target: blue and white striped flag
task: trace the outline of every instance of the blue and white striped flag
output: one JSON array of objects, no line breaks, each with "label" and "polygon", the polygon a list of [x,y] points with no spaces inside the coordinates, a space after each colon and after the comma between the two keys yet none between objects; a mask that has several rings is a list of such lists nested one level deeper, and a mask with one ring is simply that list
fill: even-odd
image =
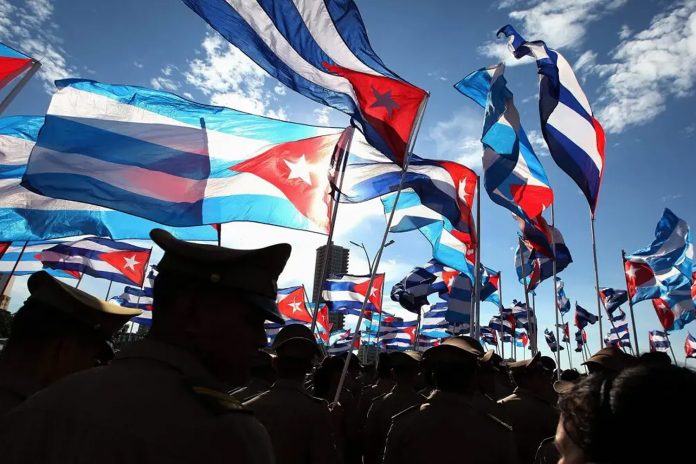
[{"label": "blue and white striped flag", "polygon": [[668,352],[670,349],[670,344],[668,336],[666,332],[660,331],[649,331],[649,344],[651,352]]},{"label": "blue and white striped flag", "polygon": [[560,313],[564,315],[569,312],[571,308],[571,304],[569,300],[566,295],[564,288],[564,283],[562,279],[556,276],[557,285],[557,289],[556,300],[558,308]]},{"label": "blue and white striped flag", "polygon": [[[46,241],[42,242],[31,242],[24,248],[24,242],[12,242],[0,259],[0,274],[9,274],[14,270],[13,275],[17,276],[28,275],[32,274],[38,271],[43,270],[56,277],[74,279],[78,278],[80,274],[73,272],[69,272],[59,269],[46,269],[40,259],[41,252],[58,244],[63,243],[62,241]],[[17,264],[15,269],[15,263]]]},{"label": "blue and white striped flag", "polygon": [[123,293],[119,296],[110,299],[110,301],[124,307],[140,309],[143,311],[142,314],[131,319],[131,321],[148,327],[152,325],[152,320],[153,302],[154,294],[153,290],[155,278],[157,274],[157,270],[155,265],[150,265],[150,269],[143,285],[142,288],[127,286],[124,289]]}]

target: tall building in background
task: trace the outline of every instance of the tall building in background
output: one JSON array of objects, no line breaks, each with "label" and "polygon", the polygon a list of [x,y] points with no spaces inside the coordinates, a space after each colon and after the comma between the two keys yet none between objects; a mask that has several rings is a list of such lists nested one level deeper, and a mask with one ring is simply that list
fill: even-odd
[{"label": "tall building in background", "polygon": [[[340,246],[335,245],[332,243],[329,245],[324,245],[317,248],[316,253],[313,290],[312,301],[316,301],[317,297],[321,294],[321,288],[322,286],[321,277],[322,266],[327,253],[329,253],[328,265],[326,275],[335,274],[344,274],[348,272],[349,258],[349,250]],[[329,322],[333,324],[332,329],[335,330],[343,328],[343,316],[339,314],[329,313]]]}]

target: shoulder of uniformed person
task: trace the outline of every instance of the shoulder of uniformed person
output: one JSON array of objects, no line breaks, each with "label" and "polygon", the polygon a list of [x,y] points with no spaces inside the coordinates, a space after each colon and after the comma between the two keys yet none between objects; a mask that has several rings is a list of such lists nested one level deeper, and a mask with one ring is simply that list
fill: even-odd
[{"label": "shoulder of uniformed person", "polygon": [[242,402],[226,393],[203,383],[199,383],[194,381],[189,381],[188,384],[193,397],[197,399],[201,405],[212,413],[216,415],[231,413],[237,413],[253,415],[253,411],[243,406]]}]

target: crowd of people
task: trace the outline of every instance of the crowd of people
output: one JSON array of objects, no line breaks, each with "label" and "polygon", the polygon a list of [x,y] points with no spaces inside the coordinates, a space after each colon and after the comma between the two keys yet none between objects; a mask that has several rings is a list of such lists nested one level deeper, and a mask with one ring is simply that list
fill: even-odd
[{"label": "crowd of people", "polygon": [[30,296],[13,320],[11,336],[0,356],[0,460],[4,463],[139,463],[182,462],[400,464],[431,462],[507,463],[565,463],[681,462],[691,429],[686,422],[696,414],[696,403],[690,397],[696,390],[696,373],[673,365],[668,357],[656,352],[636,358],[616,348],[603,348],[584,364],[584,373],[572,370],[559,372],[553,359],[537,354],[523,361],[507,362],[469,336],[451,337],[422,353],[407,351],[380,354],[374,364],[364,364],[352,353],[325,357],[310,328],[297,323],[284,326],[268,348],[264,320],[284,322],[276,306],[277,281],[292,250],[286,243],[256,250],[236,250],[181,241],[156,228],[150,236],[164,251],[154,287],[153,324],[146,338],[113,352],[109,340],[137,311],[101,301],[40,271],[29,278]]}]

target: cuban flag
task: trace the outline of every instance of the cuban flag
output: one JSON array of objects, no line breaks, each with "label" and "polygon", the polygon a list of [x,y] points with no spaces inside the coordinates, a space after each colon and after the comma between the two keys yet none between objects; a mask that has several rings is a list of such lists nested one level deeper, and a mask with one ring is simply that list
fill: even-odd
[{"label": "cuban flag", "polygon": [[276,302],[279,310],[284,319],[289,320],[306,322],[311,323],[313,318],[306,304],[304,286],[297,286],[293,287],[278,289]]},{"label": "cuban flag", "polygon": [[56,82],[59,89],[54,95],[24,174],[22,185],[36,193],[51,197],[96,204],[164,224],[178,227],[241,221],[249,221],[323,233],[328,232],[331,200],[329,174],[335,151],[341,151],[341,131],[274,120],[225,108],[197,104],[172,94],[138,87],[109,85],[85,80],[65,80]]},{"label": "cuban flag", "polygon": [[511,309],[512,315],[515,322],[515,326],[525,330],[530,330],[529,323],[529,319],[530,311],[527,307],[526,303],[520,302],[516,300],[513,300],[513,305]]},{"label": "cuban flag", "polygon": [[450,325],[446,318],[448,307],[447,303],[443,302],[439,302],[431,306],[423,313],[421,321],[421,335],[432,338],[442,339],[451,336]]},{"label": "cuban flag", "polygon": [[449,292],[446,294],[440,294],[440,298],[446,301],[447,305],[447,311],[445,315],[446,320],[451,324],[456,325],[460,331],[468,331],[470,327],[473,304],[473,288],[472,281],[465,273],[460,273],[452,282]]},{"label": "cuban flag", "polygon": [[419,314],[422,307],[429,304],[427,296],[432,293],[432,284],[437,277],[423,268],[417,267],[408,274],[404,279],[393,286],[390,296],[392,300],[399,303],[402,308],[414,313]]},{"label": "cuban flag", "polygon": [[155,278],[157,274],[157,270],[155,265],[150,265],[150,270],[144,283],[142,288],[126,286],[123,292],[120,296],[113,297],[109,301],[124,307],[139,309],[143,311],[142,314],[131,319],[131,321],[145,326],[150,327],[152,323],[153,300],[154,296],[153,290]]},{"label": "cuban flag", "polygon": [[[448,219],[454,228],[466,233],[474,229],[472,208],[477,180],[477,174],[467,167],[455,162],[443,160],[433,160],[411,155],[408,171],[404,173],[402,189],[411,189],[416,193],[424,206]],[[402,169],[388,158],[367,144],[361,134],[355,133],[350,148],[350,160],[346,168],[341,187],[340,202],[355,203],[365,201],[394,192],[398,189],[402,176]]]},{"label": "cuban flag", "polygon": [[696,310],[694,307],[694,303],[690,295],[690,291],[688,283],[684,281],[680,287],[673,288],[661,297],[652,299],[653,306],[664,330],[670,331],[675,330],[679,330],[696,318]]},{"label": "cuban flag", "polygon": [[58,241],[45,241],[41,242],[28,242],[25,247],[25,242],[13,242],[9,244],[3,244],[4,251],[0,259],[0,274],[11,274],[17,276],[29,275],[41,270],[44,270],[55,277],[71,279],[76,279],[80,276],[79,272],[68,271],[60,269],[45,269],[40,259],[41,252],[51,247],[64,242]]},{"label": "cuban flag", "polygon": [[630,337],[629,333],[628,322],[622,322],[620,323],[615,323],[615,326],[610,328],[609,332],[607,336],[604,341],[606,346],[616,346],[620,348],[625,347],[631,347]]},{"label": "cuban flag", "polygon": [[395,204],[396,198],[396,193],[381,197],[386,217],[395,209],[394,217],[390,231],[395,233],[419,230],[432,246],[434,258],[444,265],[455,269],[467,275],[473,282],[475,250],[475,234],[462,232],[454,228],[448,220],[438,213],[422,205],[420,199],[416,193],[411,190],[402,191],[397,205]]},{"label": "cuban flag", "polygon": [[578,329],[582,330],[589,324],[593,325],[598,321],[598,317],[582,307],[576,302],[575,309],[575,325]]},{"label": "cuban flag", "polygon": [[491,318],[488,327],[500,333],[512,335],[514,334],[514,323],[507,317],[503,316],[502,320],[500,316],[496,315]]},{"label": "cuban flag", "polygon": [[126,243],[100,238],[87,238],[78,241],[58,244],[42,251],[39,258],[45,268],[58,269],[70,272],[83,273],[95,277],[121,283],[142,286],[144,282],[146,270],[150,259],[151,249],[142,248]]},{"label": "cuban flag", "polygon": [[421,268],[435,276],[435,280],[431,283],[431,292],[440,294],[440,295],[449,293],[455,279],[460,273],[460,271],[444,265],[433,259],[432,259]]},{"label": "cuban flag", "polygon": [[[370,275],[365,275],[335,274],[328,277],[323,286],[322,298],[325,302],[330,312],[337,312],[345,314],[359,315],[365,298],[370,280]],[[364,311],[377,312],[381,312],[384,281],[384,274],[376,274],[374,280],[366,306]]]},{"label": "cuban flag", "polygon": [[545,329],[544,333],[547,344],[551,352],[555,353],[556,352],[560,350],[564,350],[563,346],[559,345],[553,332],[552,333],[549,329]]},{"label": "cuban flag", "polygon": [[674,267],[691,280],[694,262],[693,257],[693,248],[689,226],[684,220],[679,218],[670,209],[665,209],[656,227],[654,241],[648,246],[627,256],[628,260],[639,260],[646,263],[658,276]]},{"label": "cuban flag", "polygon": [[606,288],[600,288],[599,294],[607,312],[610,316],[621,304],[626,303],[628,299],[628,295],[627,291],[619,290],[612,288],[604,287]]},{"label": "cuban flag", "polygon": [[565,293],[563,280],[557,277],[556,277],[557,285],[556,303],[561,314],[564,315],[570,311],[571,307],[570,302]]},{"label": "cuban flag", "polygon": [[539,104],[542,132],[552,157],[558,166],[573,179],[584,194],[588,202],[593,216],[597,205],[605,164],[605,136],[601,124],[595,119],[589,102],[579,83],[571,66],[558,51],[547,48],[543,41],[528,42],[509,24],[498,30],[498,35],[503,34],[509,38],[509,46],[515,57],[531,56],[536,60],[540,79]]},{"label": "cuban flag", "polygon": [[355,3],[350,0],[313,1],[307,0],[274,0],[262,3],[255,0],[183,0],[186,4],[231,43],[237,47],[267,72],[288,87],[317,102],[347,113],[362,129],[369,143],[387,155],[400,165],[404,165],[408,143],[427,96],[426,92],[404,81],[386,67],[371,48],[365,28]]},{"label": "cuban flag", "polygon": [[684,344],[685,354],[686,358],[696,358],[696,338],[689,333],[688,334],[685,340],[685,346]]},{"label": "cuban flag", "polygon": [[515,335],[515,342],[517,347],[521,347],[524,348],[528,346],[529,340],[528,334],[523,330],[516,330]]},{"label": "cuban flag", "polygon": [[485,116],[481,141],[484,148],[483,154],[484,184],[491,200],[526,220],[538,217],[553,203],[553,193],[546,174],[529,141],[521,125],[519,114],[513,102],[513,94],[508,88],[504,75],[505,65],[501,64],[481,69],[469,75],[456,84],[455,88],[485,109]]},{"label": "cuban flag", "polygon": [[668,352],[670,348],[670,344],[668,336],[666,332],[658,331],[649,331],[649,344],[651,352]]},{"label": "cuban flag", "polygon": [[566,323],[562,324],[562,331],[563,335],[562,342],[567,343],[571,342],[570,341],[569,325],[566,321]]},{"label": "cuban flag", "polygon": [[354,343],[351,343],[353,334],[348,330],[340,330],[331,333],[327,350],[328,355],[336,355],[346,353],[359,348],[360,340],[360,335],[357,336]]},{"label": "cuban flag", "polygon": [[13,241],[39,241],[71,236],[91,235],[116,239],[149,239],[149,231],[157,227],[166,229],[179,238],[187,240],[215,240],[218,234],[209,225],[204,226],[181,228],[170,228],[145,219],[91,204],[56,199],[36,194],[20,185],[31,152],[44,121],[44,117],[32,116],[11,116],[0,118],[0,240]]},{"label": "cuban flag", "polygon": [[585,331],[583,330],[578,330],[575,334],[576,347],[574,351],[577,352],[582,352],[583,348],[587,341],[587,336]]},{"label": "cuban flag", "polygon": [[498,341],[497,336],[497,331],[487,326],[482,326],[480,329],[481,336],[481,340],[485,343],[489,345],[497,346]]},{"label": "cuban flag", "polygon": [[0,42],[0,90],[13,80],[20,75],[31,68],[36,62],[30,57]]},{"label": "cuban flag", "polygon": [[417,351],[422,352],[426,351],[431,348],[437,346],[441,345],[441,339],[437,338],[431,338],[424,334],[418,337]]},{"label": "cuban flag", "polygon": [[499,294],[500,271],[495,271],[481,264],[480,267],[481,284],[480,293],[480,300],[491,302],[497,306],[501,305]]},{"label": "cuban flag", "polygon": [[[516,247],[514,258],[517,275],[520,282],[527,281],[528,290],[533,290],[543,281],[553,276],[553,259],[550,257],[536,250],[530,242],[523,237],[522,244],[522,251],[520,254],[520,245]],[[566,245],[562,235],[557,228],[553,228],[553,236],[555,241],[556,261],[556,273],[562,272],[573,261],[570,252]]]}]

